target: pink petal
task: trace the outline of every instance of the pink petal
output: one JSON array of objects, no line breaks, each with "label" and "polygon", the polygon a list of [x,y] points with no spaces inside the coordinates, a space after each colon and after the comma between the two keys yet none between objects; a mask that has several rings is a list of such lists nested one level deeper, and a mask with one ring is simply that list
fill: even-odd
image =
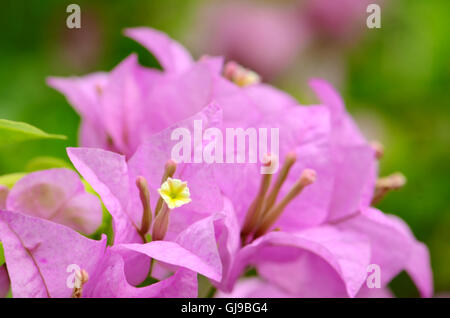
[{"label": "pink petal", "polygon": [[316,171],[317,177],[315,182],[309,186],[296,198],[288,205],[279,221],[276,225],[285,231],[297,230],[303,228],[320,224],[327,218],[329,204],[331,197],[334,176],[330,158],[331,154],[329,142],[330,127],[328,110],[323,107],[298,107],[293,107],[279,115],[275,127],[280,127],[280,157],[284,159],[288,152],[296,152],[297,160],[289,173],[288,178],[280,191],[279,198],[283,197],[297,181],[303,170],[312,169]]},{"label": "pink petal", "polygon": [[326,81],[319,79],[314,79],[309,82],[311,87],[314,91],[322,104],[330,109],[332,126],[334,131],[332,137],[337,144],[355,145],[367,143],[351,117],[346,112],[344,102],[336,90]]},{"label": "pink petal", "polygon": [[75,264],[89,273],[93,273],[98,262],[103,256],[106,245],[106,237],[101,241],[97,241],[86,238],[68,227],[49,221],[21,214],[4,211],[0,211],[0,238],[4,247],[5,257],[14,297],[70,297],[73,290],[67,287],[67,280],[70,274],[67,270],[68,265]]},{"label": "pink petal", "polygon": [[133,39],[138,42],[150,51],[157,59],[166,72],[180,72],[186,70],[193,62],[192,58],[185,48],[177,42],[168,37],[167,35],[159,31],[149,28],[142,27],[138,28],[125,29],[125,35]]},{"label": "pink petal", "polygon": [[218,282],[214,282],[214,284],[220,287],[226,285],[227,276],[233,265],[234,257],[240,247],[240,229],[236,215],[230,200],[224,199],[224,210],[216,214],[214,224],[215,237],[222,263],[222,281]]},{"label": "pink petal", "polygon": [[147,106],[142,109],[141,116],[142,121],[141,128],[141,138],[156,133],[189,117],[194,115],[199,112],[211,102],[213,98],[213,76],[211,66],[204,62],[198,62],[189,67],[189,69],[181,73],[174,75],[166,75],[160,79],[151,87],[147,89],[147,96],[143,104]]},{"label": "pink petal", "polygon": [[88,234],[93,233],[100,225],[102,221],[102,209],[98,198],[91,194],[85,192],[84,187],[77,174],[73,171],[68,169],[63,168],[61,169],[53,169],[34,172],[29,174],[17,182],[10,192],[7,199],[6,206],[8,210],[14,211],[51,220],[69,226],[78,231]]},{"label": "pink petal", "polygon": [[258,111],[266,115],[268,115],[272,113],[276,113],[289,107],[296,106],[299,104],[293,97],[288,94],[269,85],[265,84],[259,84],[257,85],[252,85],[242,88],[245,92],[250,98],[254,104],[258,107]]},{"label": "pink petal", "polygon": [[217,75],[221,76],[222,70],[223,72],[224,61],[224,57],[222,56],[209,56],[205,55],[200,58],[199,62],[204,63],[210,68],[211,72]]},{"label": "pink petal", "polygon": [[[203,129],[220,125],[221,121],[221,108],[215,103],[211,103],[200,112],[146,139],[129,161],[130,180],[135,180],[137,176],[144,176],[147,180],[151,190],[150,195],[152,199],[152,204],[156,204],[157,199],[159,195],[156,191],[160,186],[161,179],[164,172],[164,167],[167,161],[172,158],[172,150],[174,146],[179,141],[171,139],[171,135],[174,129],[182,127],[187,129],[191,132],[191,136],[194,136],[193,129],[194,120],[201,120],[203,125]],[[187,182],[190,189],[192,202],[176,210],[175,213],[191,213],[189,211],[205,215],[209,215],[222,209],[222,194],[212,178],[213,170],[213,165],[203,164],[187,164],[179,163],[175,177]],[[128,210],[139,210],[140,205],[139,198],[136,187],[132,187],[131,191],[136,193],[130,196],[132,201],[132,207]],[[190,160],[194,160],[193,153]],[[191,149],[195,149],[192,144]]]},{"label": "pink petal", "polygon": [[122,153],[127,155],[131,155],[134,149],[131,149],[130,144],[136,137],[130,129],[133,129],[134,117],[138,114],[142,114],[141,105],[142,107],[142,93],[139,86],[139,78],[137,75],[140,67],[138,63],[136,54],[132,54],[123,61],[111,71],[106,85],[102,94],[101,104],[102,118],[106,132],[111,138],[116,148]]},{"label": "pink petal", "polygon": [[[296,153],[297,159],[280,191],[279,198],[284,197],[297,180],[305,168],[314,169],[317,173],[317,179],[315,183],[309,186],[296,198],[288,205],[276,225],[285,231],[293,231],[322,223],[326,219],[333,189],[334,170],[331,164],[329,140],[330,127],[329,122],[328,110],[323,107],[308,107],[296,106],[271,115],[257,123],[257,127],[266,128],[269,135],[271,128],[279,128],[280,150],[280,168],[283,163],[285,157],[288,152]],[[240,220],[242,220],[257,192],[261,179],[259,164],[218,164],[214,172],[216,180],[225,195],[231,199]],[[277,173],[272,177],[276,179]]]},{"label": "pink petal", "polygon": [[102,222],[102,217],[103,217],[101,204],[99,200],[95,195],[88,193],[81,193],[72,197],[51,220],[70,227],[82,233],[88,234],[92,234],[98,229]]},{"label": "pink petal", "polygon": [[83,118],[85,118],[91,122],[101,122],[101,116],[102,114],[100,110],[99,103],[100,96],[99,91],[103,88],[106,83],[108,76],[106,73],[99,72],[80,77],[71,77],[67,78],[55,77],[51,77],[47,79],[47,84],[65,95],[69,102]]},{"label": "pink petal", "polygon": [[113,247],[114,251],[120,252],[129,250],[144,254],[154,259],[168,264],[182,267],[193,271],[215,280],[220,280],[221,274],[214,264],[210,264],[208,260],[204,260],[199,256],[193,253],[185,248],[174,242],[164,241],[154,241],[146,244],[121,244]]},{"label": "pink petal", "polygon": [[338,93],[330,84],[323,80],[319,79],[314,79],[310,81],[310,85],[319,98],[320,102],[330,110],[331,118],[331,133],[330,138],[332,146],[331,150],[333,162],[333,166],[335,170],[334,193],[330,207],[330,220],[337,220],[348,216],[357,212],[359,208],[364,208],[369,206],[373,193],[374,186],[377,176],[377,164],[373,150],[368,144],[354,121],[346,112],[343,100]]},{"label": "pink petal", "polygon": [[129,284],[125,278],[124,267],[124,260],[121,255],[110,251],[105,257],[103,261],[99,266],[93,279],[88,281],[83,292],[83,297],[108,298],[156,298],[167,297],[172,298],[197,297],[197,274],[185,269],[179,269],[171,276],[157,283],[141,288],[137,288]]},{"label": "pink petal", "polygon": [[259,278],[253,277],[255,278],[244,278],[237,282],[232,292],[228,293],[218,291],[215,297],[218,298],[285,298],[296,297],[279,288],[275,285],[263,280]]},{"label": "pink petal", "polygon": [[309,82],[310,87],[311,87],[318,97],[322,104],[326,105],[334,114],[338,114],[344,112],[345,108],[344,103],[341,97],[333,87],[329,83],[324,80],[320,79],[311,79]]},{"label": "pink petal", "polygon": [[431,268],[429,251],[426,245],[420,242],[414,241],[412,244],[412,250],[410,256],[406,265],[406,270],[413,280],[418,288],[420,293],[422,297],[433,297],[433,274]]},{"label": "pink petal", "polygon": [[100,148],[109,150],[113,150],[114,146],[110,143],[108,143],[108,137],[104,127],[97,122],[92,122],[87,119],[82,119],[81,122],[78,135],[78,142],[81,146],[86,147]]},{"label": "pink petal", "polygon": [[145,111],[149,108],[155,107],[150,100],[151,93],[156,85],[164,81],[167,76],[156,70],[143,67],[139,65],[136,54],[131,54],[112,70],[109,76],[101,95],[101,105],[103,128],[110,138],[108,148],[124,154],[130,157],[138,147],[146,131],[154,126],[159,121],[155,118],[151,117],[146,117]]},{"label": "pink petal", "polygon": [[375,159],[373,149],[365,145],[360,146],[342,147],[335,148],[333,159],[333,165],[335,173],[333,194],[330,205],[328,220],[332,221],[341,219],[349,216],[357,212],[360,208],[364,208],[370,205],[377,177],[377,163]]},{"label": "pink petal", "polygon": [[230,274],[229,279],[230,287],[246,265],[250,264],[256,266],[259,274],[268,281],[274,283],[284,290],[299,297],[354,297],[366,279],[366,268],[369,263],[370,253],[369,245],[360,235],[339,231],[329,226],[323,226],[291,234],[280,232],[272,232],[266,235],[245,247],[236,256],[235,265]]},{"label": "pink petal", "polygon": [[[130,251],[141,253],[165,263],[183,267],[199,273],[216,281],[220,281],[222,276],[222,261],[224,261],[224,266],[229,266],[230,259],[237,249],[239,241],[239,230],[237,226],[231,205],[228,201],[224,210],[209,217],[201,219],[189,226],[176,237],[173,242],[165,241],[156,241],[145,244],[122,244],[112,248],[119,250],[121,254]],[[179,214],[184,212],[173,211],[172,214]]]},{"label": "pink petal", "polygon": [[391,215],[386,215],[372,207],[363,211],[360,215],[338,224],[338,227],[358,233],[365,236],[370,240],[371,250],[371,263],[379,265],[381,269],[381,280],[382,286],[386,286],[401,270],[406,270],[416,284],[420,292],[423,297],[431,297],[433,290],[433,283],[429,255],[428,250],[425,245],[416,240],[405,223],[400,219]]},{"label": "pink petal", "polygon": [[[245,128],[258,119],[261,115],[252,99],[247,95],[245,91],[233,83],[219,76],[214,83],[214,93],[213,98],[223,109],[223,115],[224,125],[227,127],[237,128],[241,127]],[[243,109],[250,111],[242,112]]]},{"label": "pink petal", "polygon": [[68,155],[75,167],[78,171],[100,196],[107,209],[113,217],[115,234],[114,243],[133,242],[142,242],[136,230],[139,224],[142,211],[131,211],[127,210],[128,205],[129,187],[128,168],[124,156],[111,152],[103,150],[90,148],[67,148]]},{"label": "pink petal", "polygon": [[363,285],[363,286],[360,290],[356,296],[358,298],[393,298],[394,296],[391,291],[387,288],[368,288],[367,286]]}]

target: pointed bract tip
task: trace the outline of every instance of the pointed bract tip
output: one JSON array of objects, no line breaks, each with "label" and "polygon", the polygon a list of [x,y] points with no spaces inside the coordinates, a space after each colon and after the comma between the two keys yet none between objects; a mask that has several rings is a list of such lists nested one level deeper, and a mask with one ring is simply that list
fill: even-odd
[{"label": "pointed bract tip", "polygon": [[83,269],[81,269],[75,273],[75,285],[73,289],[71,297],[74,298],[81,298],[82,296],[83,291],[83,287],[87,282],[89,280],[89,276],[87,271]]}]

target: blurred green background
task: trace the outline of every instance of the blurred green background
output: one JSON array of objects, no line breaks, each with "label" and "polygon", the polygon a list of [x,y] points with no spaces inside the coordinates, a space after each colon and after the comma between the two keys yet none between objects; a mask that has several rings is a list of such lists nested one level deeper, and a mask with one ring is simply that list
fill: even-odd
[{"label": "blurred green background", "polygon": [[[338,58],[344,70],[336,84],[340,89],[349,110],[368,134],[379,139],[385,146],[385,155],[381,162],[381,175],[402,171],[409,178],[406,187],[400,191],[389,195],[379,206],[383,211],[401,216],[411,227],[418,239],[425,242],[430,247],[436,294],[442,294],[450,290],[450,111],[450,31],[448,27],[448,14],[450,10],[450,0],[391,0],[382,13],[382,29],[366,29],[356,44],[319,48],[321,53],[325,51]],[[149,26],[162,30],[183,43],[194,52],[200,51],[190,40],[197,30],[192,26],[201,24],[197,14],[207,0],[121,1],[76,1],[82,9],[82,28],[70,30],[65,27],[67,5],[74,1],[53,0],[3,1],[0,16],[0,118],[28,122],[48,132],[67,135],[68,141],[33,141],[0,149],[0,175],[24,170],[28,161],[37,156],[52,156],[66,159],[65,146],[76,146],[79,118],[62,95],[46,86],[45,77],[52,75],[79,75],[100,70],[108,71],[132,52],[138,52],[142,64],[157,66],[153,57],[136,43],[121,35],[124,27]],[[277,76],[272,83],[308,103],[309,94],[305,93],[306,81],[302,76],[297,78],[288,73]],[[405,275],[401,275],[391,284],[397,296],[413,296],[417,294],[413,285]],[[302,70],[310,61],[307,57],[316,55],[313,45],[306,54],[299,53],[295,69]],[[312,68],[306,75],[318,76]]]}]

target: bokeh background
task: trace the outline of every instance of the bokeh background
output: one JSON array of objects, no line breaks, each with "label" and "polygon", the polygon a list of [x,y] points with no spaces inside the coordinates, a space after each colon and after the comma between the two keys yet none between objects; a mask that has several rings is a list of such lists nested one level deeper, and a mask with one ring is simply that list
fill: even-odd
[{"label": "bokeh background", "polygon": [[[137,52],[142,65],[158,67],[156,60],[142,47],[121,34],[125,27],[150,26],[164,31],[184,44],[197,58],[204,54],[219,54],[235,60],[259,72],[265,80],[297,97],[303,105],[316,102],[306,84],[309,77],[323,77],[339,88],[351,113],[356,119],[368,138],[381,141],[385,147],[385,155],[381,162],[381,175],[401,171],[409,178],[405,188],[388,196],[379,206],[383,211],[401,216],[411,227],[418,239],[430,247],[436,295],[445,297],[450,291],[450,32],[448,21],[450,0],[386,0],[382,1],[354,0],[300,0],[254,1],[170,0],[159,1],[57,0],[2,0],[0,15],[0,118],[29,122],[47,132],[68,135],[67,141],[36,141],[0,148],[0,175],[33,169],[28,162],[38,156],[50,156],[66,160],[65,147],[76,145],[79,117],[60,94],[45,85],[45,78],[50,75],[64,76],[80,75],[99,70],[109,71],[132,52]],[[369,30],[364,23],[368,14],[365,10],[368,3],[379,3],[382,9],[382,28]],[[404,272],[392,282],[391,286],[397,296],[403,297],[419,295]],[[74,2],[81,6],[81,29],[67,29],[66,24],[66,7]]]}]

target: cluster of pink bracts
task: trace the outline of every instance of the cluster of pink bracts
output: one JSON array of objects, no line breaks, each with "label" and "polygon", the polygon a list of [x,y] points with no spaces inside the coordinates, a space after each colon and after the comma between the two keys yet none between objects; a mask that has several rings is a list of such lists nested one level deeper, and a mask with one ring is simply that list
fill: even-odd
[{"label": "cluster of pink bracts", "polygon": [[[157,31],[145,28],[128,29],[125,33],[151,51],[161,64],[163,71],[140,66],[135,55],[131,55],[110,72],[71,78],[49,78],[48,84],[63,93],[81,116],[80,142],[83,148],[67,148],[68,156],[78,172],[101,199],[88,191],[76,172],[69,169],[53,169],[31,173],[16,183],[12,189],[0,188],[0,237],[6,262],[0,269],[0,292],[11,289],[13,297],[198,297],[198,274],[205,276],[218,291],[215,296],[250,297],[356,297],[389,296],[388,283],[403,269],[411,276],[422,296],[431,296],[434,291],[427,247],[416,240],[405,223],[395,216],[382,213],[373,206],[386,192],[403,182],[399,176],[377,179],[377,164],[380,153],[364,139],[345,109],[342,99],[329,84],[321,80],[311,80],[310,85],[320,101],[319,105],[301,106],[290,96],[268,85],[259,82],[256,74],[237,66],[230,72],[224,72],[223,59],[205,56],[196,62],[180,44]],[[201,119],[205,127],[227,128],[279,127],[279,172],[273,175],[261,175],[258,164],[182,163],[171,160],[172,147],[171,132],[180,126],[191,131],[195,119]],[[97,241],[88,237],[102,225],[102,202],[112,217],[113,238]],[[367,267],[375,263],[381,270],[381,287],[372,289],[366,285]],[[75,285],[70,284],[68,266],[76,266]],[[259,276],[244,277],[249,268],[254,268]]]}]

